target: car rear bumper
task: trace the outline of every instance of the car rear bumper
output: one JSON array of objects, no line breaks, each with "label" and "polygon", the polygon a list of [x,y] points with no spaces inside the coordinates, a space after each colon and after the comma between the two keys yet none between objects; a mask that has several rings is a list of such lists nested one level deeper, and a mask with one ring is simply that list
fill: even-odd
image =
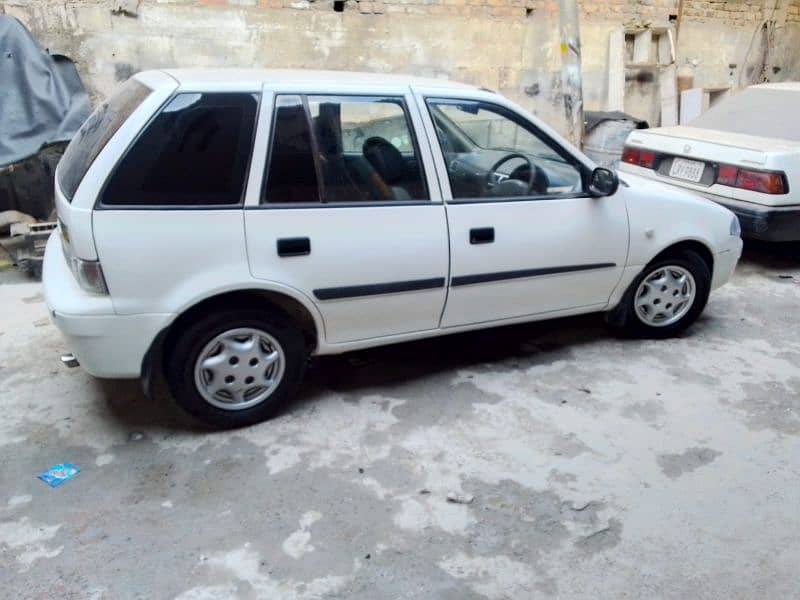
[{"label": "car rear bumper", "polygon": [[43,280],[44,296],[51,319],[63,335],[69,348],[84,369],[92,375],[103,378],[137,378],[141,375],[143,359],[154,339],[172,318],[169,314],[115,315],[110,297],[89,294],[79,287],[67,265],[57,231],[48,240],[43,267]]},{"label": "car rear bumper", "polygon": [[800,207],[796,206],[782,207],[773,207],[761,206],[750,203],[745,206],[740,203],[733,204],[725,199],[717,199],[716,197],[711,199],[729,209],[737,215],[742,229],[742,236],[746,238],[777,242],[800,240]]}]

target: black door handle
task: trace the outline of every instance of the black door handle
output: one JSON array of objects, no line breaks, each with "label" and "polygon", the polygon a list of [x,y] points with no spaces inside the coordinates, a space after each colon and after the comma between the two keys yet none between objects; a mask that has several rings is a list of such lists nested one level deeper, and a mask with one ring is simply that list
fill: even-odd
[{"label": "black door handle", "polygon": [[493,243],[495,238],[494,229],[493,227],[486,227],[484,228],[476,228],[470,229],[470,244],[478,244]]},{"label": "black door handle", "polygon": [[311,249],[309,237],[298,237],[296,238],[282,238],[277,240],[277,254],[282,257],[302,256],[310,254]]}]

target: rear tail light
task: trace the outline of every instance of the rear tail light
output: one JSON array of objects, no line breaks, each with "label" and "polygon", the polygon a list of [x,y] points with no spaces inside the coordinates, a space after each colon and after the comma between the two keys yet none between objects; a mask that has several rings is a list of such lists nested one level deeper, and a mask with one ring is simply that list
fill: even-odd
[{"label": "rear tail light", "polygon": [[99,261],[88,261],[77,258],[72,258],[72,270],[81,288],[88,292],[100,295],[108,295],[108,290],[105,281],[101,265]]},{"label": "rear tail light", "polygon": [[621,160],[626,163],[645,168],[652,169],[654,168],[656,156],[655,152],[651,150],[641,149],[625,145]]},{"label": "rear tail light", "polygon": [[640,149],[628,146],[624,146],[621,161],[627,163],[632,164],[638,166],[640,158]]},{"label": "rear tail light", "polygon": [[770,172],[739,168],[731,165],[720,165],[718,170],[717,183],[722,185],[769,194],[784,194],[788,191],[785,182],[785,175],[781,173]]},{"label": "rear tail light", "polygon": [[736,186],[736,181],[738,173],[738,168],[728,165],[720,165],[718,170],[717,183],[723,185],[734,187]]},{"label": "rear tail light", "polygon": [[639,165],[643,167],[652,169],[655,161],[655,152],[648,150],[640,150],[640,156]]},{"label": "rear tail light", "polygon": [[61,223],[61,240],[65,258],[77,282],[82,289],[90,293],[101,295],[107,295],[108,291],[103,272],[102,267],[99,261],[94,261],[84,260],[74,256],[66,229]]}]

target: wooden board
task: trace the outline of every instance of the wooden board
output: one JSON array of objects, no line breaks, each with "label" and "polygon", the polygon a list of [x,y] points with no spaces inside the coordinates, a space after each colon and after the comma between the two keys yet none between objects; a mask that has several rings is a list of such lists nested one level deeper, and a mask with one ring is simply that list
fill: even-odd
[{"label": "wooden board", "polygon": [[675,53],[672,30],[668,28],[665,32],[658,34],[657,38],[658,42],[658,62],[662,65],[667,65],[675,61]]},{"label": "wooden board", "polygon": [[619,29],[611,32],[609,39],[609,58],[607,79],[608,87],[607,95],[606,110],[613,111],[624,111],[625,71],[625,63],[624,59],[625,49],[625,37],[623,29]]},{"label": "wooden board", "polygon": [[652,63],[651,53],[652,39],[652,31],[648,29],[636,33],[634,38],[633,59],[633,64]]},{"label": "wooden board", "polygon": [[659,76],[659,80],[661,104],[661,126],[673,126],[678,124],[678,101],[677,90],[676,67],[672,64],[663,68]]}]

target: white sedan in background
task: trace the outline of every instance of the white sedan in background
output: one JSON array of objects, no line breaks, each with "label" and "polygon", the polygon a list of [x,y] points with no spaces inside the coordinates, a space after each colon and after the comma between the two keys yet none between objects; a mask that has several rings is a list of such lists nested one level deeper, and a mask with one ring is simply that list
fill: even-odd
[{"label": "white sedan in background", "polygon": [[800,196],[794,190],[800,183],[800,122],[796,112],[800,102],[800,82],[788,82],[756,85],[723,100],[688,125],[634,131],[628,136],[619,170],[640,175],[695,192],[730,209],[739,217],[743,237],[772,241],[800,241]]}]

